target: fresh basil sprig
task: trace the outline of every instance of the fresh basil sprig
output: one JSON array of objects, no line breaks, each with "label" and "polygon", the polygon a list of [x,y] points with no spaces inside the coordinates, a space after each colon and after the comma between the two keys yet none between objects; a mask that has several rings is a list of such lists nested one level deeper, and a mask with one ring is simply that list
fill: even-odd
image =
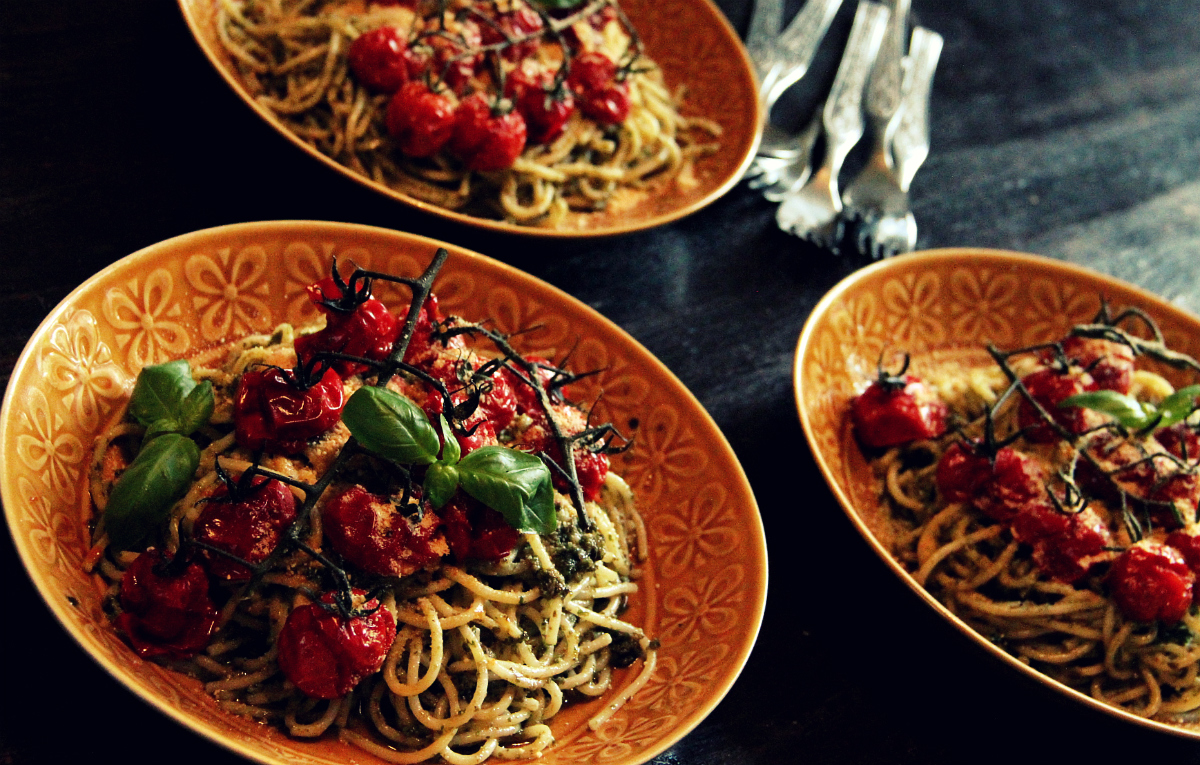
[{"label": "fresh basil sprig", "polygon": [[129,414],[146,429],[139,453],[114,484],[105,512],[105,524],[111,544],[118,549],[130,549],[139,544],[166,519],[170,509],[186,492],[199,463],[199,447],[188,437],[211,418],[215,404],[212,384],[208,380],[198,385],[192,377],[189,363],[185,359],[146,367],[140,372],[129,402]]},{"label": "fresh basil sprig", "polygon": [[134,461],[122,474],[113,488],[104,515],[106,528],[111,545],[116,549],[129,550],[143,542],[150,533],[161,524],[170,508],[186,493],[199,464],[200,452],[195,442],[186,436],[175,433],[165,433],[144,444]]},{"label": "fresh basil sprig", "polygon": [[138,376],[129,404],[129,413],[147,429],[145,438],[149,440],[162,433],[175,433],[189,435],[211,418],[214,407],[213,385],[207,381],[198,385],[192,377],[189,363],[184,359],[158,365],[145,367]]},{"label": "fresh basil sprig", "polygon": [[440,445],[438,436],[422,409],[405,396],[385,388],[366,386],[356,391],[346,402],[342,414],[343,421],[363,447],[391,461],[405,465],[429,465],[437,460]]},{"label": "fresh basil sprig", "polygon": [[1143,430],[1164,427],[1183,421],[1196,409],[1196,400],[1200,395],[1200,385],[1192,385],[1174,392],[1157,405],[1149,402],[1142,402],[1130,396],[1109,390],[1104,390],[1077,394],[1062,400],[1060,407],[1081,407],[1108,414],[1123,426],[1132,430]]},{"label": "fresh basil sprig", "polygon": [[385,388],[363,387],[354,393],[343,408],[342,420],[364,448],[400,464],[428,465],[423,486],[425,494],[434,507],[444,507],[459,487],[476,499],[501,513],[508,524],[519,531],[552,532],[557,524],[550,471],[537,456],[503,446],[484,446],[463,457],[444,415],[440,417],[445,446],[422,410],[407,398]]}]

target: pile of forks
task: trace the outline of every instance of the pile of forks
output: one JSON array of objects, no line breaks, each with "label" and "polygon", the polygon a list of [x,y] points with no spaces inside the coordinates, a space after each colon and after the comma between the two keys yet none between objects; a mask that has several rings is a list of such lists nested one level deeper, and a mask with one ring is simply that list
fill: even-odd
[{"label": "pile of forks", "polygon": [[[838,70],[824,103],[804,129],[794,136],[771,123],[771,110],[782,94],[805,75],[843,0],[809,0],[781,33],[782,0],[756,0],[746,44],[760,77],[760,99],[766,126],[758,153],[747,174],[751,187],[761,189],[768,200],[779,203],[776,220],[782,229],[837,253],[846,241],[853,241],[860,253],[878,259],[914,250],[918,230],[909,206],[908,191],[913,177],[929,152],[928,110],[932,79],[943,44],[942,36],[918,25],[908,38],[910,0],[860,0]],[[845,159],[866,132],[868,120],[872,146],[866,165],[841,194],[838,179]],[[823,161],[814,171],[813,159],[818,140],[824,146]]]}]

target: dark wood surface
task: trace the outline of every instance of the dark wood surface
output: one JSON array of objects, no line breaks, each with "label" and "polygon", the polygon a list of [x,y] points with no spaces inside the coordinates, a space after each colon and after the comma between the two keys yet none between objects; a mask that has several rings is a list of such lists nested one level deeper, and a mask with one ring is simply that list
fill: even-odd
[{"label": "dark wood surface", "polygon": [[[202,57],[174,4],[160,0],[10,2],[0,5],[0,370],[5,380],[22,347],[45,314],[78,283],[107,264],[148,244],[199,228],[241,221],[291,218],[354,221],[416,232],[468,246],[527,270],[585,301],[631,332],[683,380],[717,420],[745,465],[762,509],[772,563],[768,609],[758,644],[738,683],[712,715],[657,763],[1127,761],[1200,762],[1200,743],[1150,732],[1071,703],[983,655],[898,583],[851,528],[816,471],[794,412],[791,378],[794,345],[806,317],[823,292],[864,262],[821,252],[775,229],[772,206],[742,185],[700,214],[654,231],[591,243],[539,241],[485,234],[418,214],[335,175],[292,148],[237,100]],[[1083,263],[1149,287],[1193,311],[1200,311],[1200,21],[1195,0],[914,0],[915,17],[947,39],[932,98],[933,152],[913,185],[921,247],[974,245],[1030,251]],[[0,553],[6,596],[0,630],[5,692],[0,722],[0,762],[232,763],[240,760],[147,708],[88,659],[48,614],[6,541]],[[798,115],[831,77],[839,40],[848,30],[848,3],[790,108]],[[745,30],[749,0],[720,0],[732,23]]]}]

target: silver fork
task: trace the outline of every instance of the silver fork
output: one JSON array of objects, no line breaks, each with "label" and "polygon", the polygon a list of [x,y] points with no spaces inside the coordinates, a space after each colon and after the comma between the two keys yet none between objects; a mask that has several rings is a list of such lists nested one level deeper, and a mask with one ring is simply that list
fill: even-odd
[{"label": "silver fork", "polygon": [[892,137],[892,147],[897,194],[890,197],[882,213],[870,226],[865,235],[860,235],[859,250],[877,259],[912,251],[917,242],[917,224],[909,206],[908,193],[914,174],[929,154],[929,109],[932,81],[943,45],[943,39],[939,34],[918,26],[913,31],[909,54],[910,64],[906,73],[903,99],[898,113],[899,119]]},{"label": "silver fork", "polygon": [[825,141],[825,157],[822,165],[804,184],[785,192],[776,216],[781,229],[806,238],[821,246],[833,248],[837,240],[839,217],[842,207],[838,186],[838,176],[846,156],[863,135],[862,99],[865,82],[877,54],[890,12],[887,7],[871,0],[860,0],[846,48],[822,113]]},{"label": "silver fork", "polygon": [[884,218],[899,213],[902,217],[907,210],[907,203],[896,173],[892,156],[891,145],[902,114],[900,107],[905,85],[905,54],[910,0],[893,0],[891,17],[867,86],[865,107],[871,130],[872,148],[867,164],[846,188],[842,196],[844,218],[856,225],[858,250],[865,254],[875,239],[873,230]]},{"label": "silver fork", "polygon": [[762,75],[759,96],[764,115],[764,135],[758,151],[759,156],[792,157],[799,153],[794,145],[795,136],[773,124],[770,118],[773,107],[781,96],[807,73],[823,38],[842,4],[843,0],[808,0],[774,43],[770,64]]}]

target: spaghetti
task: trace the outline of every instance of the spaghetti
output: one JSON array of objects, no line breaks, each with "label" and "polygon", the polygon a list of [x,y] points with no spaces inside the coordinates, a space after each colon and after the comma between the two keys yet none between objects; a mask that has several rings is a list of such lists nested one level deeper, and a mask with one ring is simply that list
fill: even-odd
[{"label": "spaghetti", "polygon": [[[1024,663],[1103,702],[1141,716],[1180,725],[1194,725],[1200,718],[1200,611],[1193,601],[1196,591],[1200,445],[1196,436],[1195,385],[1176,392],[1144,359],[1200,372],[1196,361],[1167,349],[1150,319],[1132,309],[1114,317],[1104,308],[1094,323],[1079,326],[1059,342],[1011,352],[989,347],[993,367],[934,362],[921,384],[933,389],[949,411],[948,422],[935,432],[876,447],[881,436],[858,427],[856,433],[879,481],[883,512],[874,531],[911,575],[953,614]],[[880,374],[894,414],[915,378],[898,379]],[[1128,326],[1140,324],[1149,330],[1135,335]]]},{"label": "spaghetti", "polygon": [[[180,401],[201,399],[193,392],[211,384],[214,403],[194,432],[151,411],[173,395],[163,367],[144,372],[138,386],[154,387],[153,401],[134,391],[127,413],[96,444],[90,481],[97,515],[88,566],[110,583],[105,606],[136,651],[201,678],[222,709],[277,724],[295,737],[334,735],[389,762],[408,763],[440,758],[453,764],[536,757],[555,741],[549,722],[570,699],[607,698],[588,724],[599,728],[654,672],[656,642],[622,617],[646,553],[646,536],[629,486],[607,468],[614,430],[590,426],[584,412],[562,398],[562,388],[575,377],[545,361],[520,357],[503,336],[459,318],[442,319],[428,290],[441,258],[419,280],[393,279],[413,287],[414,299],[402,328],[377,312],[371,330],[391,338],[379,354],[377,338],[338,334],[379,308],[369,296],[372,273],[326,279],[309,290],[327,313],[325,327],[279,327],[270,335],[248,337],[194,359]],[[199,454],[180,491],[144,529],[126,510],[125,478],[136,473],[141,456],[173,436],[196,443]],[[550,516],[526,519],[541,530],[521,530],[511,525],[505,501],[478,484],[501,483],[517,494],[530,463],[550,468],[519,509]],[[433,432],[430,458],[407,462],[375,440],[373,427],[423,438]],[[420,421],[401,430],[376,410],[363,419],[361,402],[386,401]],[[276,407],[288,394],[297,396],[263,436],[254,408],[268,398]],[[302,384],[272,388],[264,400],[248,393],[258,379],[299,377]],[[643,668],[615,697],[615,671],[641,660]],[[449,493],[429,476],[439,468],[460,474]],[[322,411],[339,408],[341,420],[312,426]],[[346,373],[337,390],[322,387],[340,371]],[[322,432],[294,441],[309,426]],[[506,459],[519,470],[496,469]]]},{"label": "spaghetti", "polygon": [[[681,93],[670,93],[659,69],[642,51],[637,34],[614,0],[598,0],[556,13],[524,0],[460,0],[404,4],[309,0],[218,0],[218,32],[250,95],[294,135],[352,171],[402,193],[442,207],[519,224],[555,228],[581,224],[591,211],[628,209],[667,183],[694,184],[693,161],[716,150],[720,126],[708,119],[680,116]],[[375,48],[358,56],[355,45]]]}]

